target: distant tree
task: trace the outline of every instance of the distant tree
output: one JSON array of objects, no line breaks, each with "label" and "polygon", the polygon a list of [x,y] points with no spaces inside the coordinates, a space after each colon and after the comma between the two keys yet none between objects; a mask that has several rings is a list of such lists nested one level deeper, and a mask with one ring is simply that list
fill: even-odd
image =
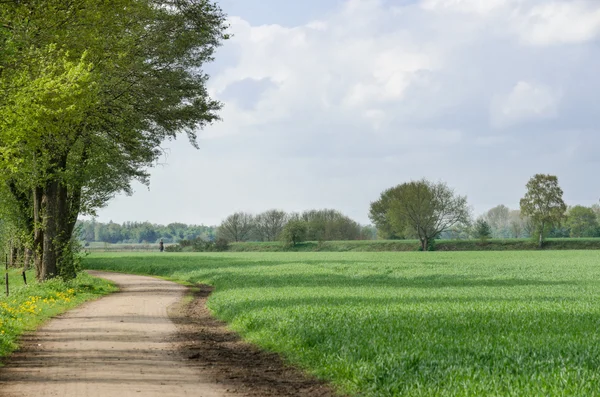
[{"label": "distant tree", "polygon": [[593,211],[597,218],[598,223],[600,224],[600,204],[593,204],[591,207],[592,211]]},{"label": "distant tree", "polygon": [[490,228],[493,237],[498,238],[504,238],[510,236],[510,209],[504,205],[498,205],[487,212],[484,217]]},{"label": "distant tree", "polygon": [[283,229],[288,219],[288,214],[284,211],[273,209],[260,214],[255,217],[255,230],[257,238],[262,241],[276,241]]},{"label": "distant tree", "polygon": [[595,214],[592,208],[577,205],[569,209],[567,216],[566,226],[570,229],[570,237],[593,237],[597,236],[598,230],[598,222]]},{"label": "distant tree", "polygon": [[370,206],[369,217],[377,229],[378,237],[385,240],[390,239],[405,239],[404,230],[397,231],[392,224],[388,215],[392,203],[397,198],[396,196],[399,192],[399,186],[398,186],[385,190],[377,201],[372,202]]},{"label": "distant tree", "polygon": [[509,225],[510,237],[514,238],[518,238],[522,236],[524,231],[524,221],[521,217],[520,210],[511,210],[509,214]]},{"label": "distant tree", "polygon": [[482,218],[480,218],[475,222],[474,229],[474,235],[475,237],[483,242],[486,242],[492,235],[492,230],[490,226],[486,220]]},{"label": "distant tree", "polygon": [[237,212],[227,217],[218,228],[217,233],[218,237],[233,242],[238,242],[247,241],[254,227],[254,218],[251,214],[243,212]]},{"label": "distant tree", "polygon": [[362,226],[360,234],[360,239],[363,240],[376,240],[377,238],[377,228],[372,225],[365,225],[367,226]]},{"label": "distant tree", "polygon": [[291,219],[285,226],[280,236],[280,237],[285,246],[294,246],[300,242],[305,241],[306,237],[307,229],[307,223],[300,219]]},{"label": "distant tree", "polygon": [[385,223],[391,226],[394,233],[416,236],[420,241],[422,250],[427,250],[431,241],[441,233],[462,222],[465,223],[469,221],[469,212],[466,197],[457,195],[444,183],[435,183],[422,179],[423,180],[405,183],[383,192],[380,201],[387,197],[389,209],[386,213]]},{"label": "distant tree", "polygon": [[320,210],[311,210],[305,211],[300,215],[301,219],[305,221],[307,226],[307,240],[315,241],[350,240],[359,239],[361,228],[359,224],[347,216],[336,210],[330,209],[322,209]]},{"label": "distant tree", "polygon": [[535,227],[535,230],[538,236],[538,244],[541,249],[543,245],[544,235],[553,226],[559,225],[564,218],[567,207],[563,200],[563,191],[559,186],[557,177],[552,175],[536,174],[526,185],[527,191],[524,197],[520,200],[521,214],[530,217]]}]

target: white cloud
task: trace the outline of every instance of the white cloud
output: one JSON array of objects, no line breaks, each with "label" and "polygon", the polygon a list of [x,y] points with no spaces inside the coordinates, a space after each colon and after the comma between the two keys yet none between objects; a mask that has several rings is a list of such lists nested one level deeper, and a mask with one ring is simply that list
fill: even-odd
[{"label": "white cloud", "polygon": [[[167,168],[155,171],[152,188],[157,203],[176,202],[164,217],[190,222],[217,221],[237,209],[258,212],[274,206],[291,211],[314,207],[336,207],[367,223],[368,204],[384,189],[412,178],[443,179],[478,206],[482,203],[518,203],[525,181],[536,172],[565,172],[561,177],[582,179],[582,159],[597,161],[593,154],[596,141],[588,138],[597,134],[600,81],[595,65],[600,61],[600,51],[593,41],[598,35],[597,11],[600,1],[518,0],[424,0],[417,2],[370,0],[338,1],[338,7],[299,26],[253,25],[242,16],[230,18],[234,38],[226,43],[210,72],[209,89],[212,95],[224,102],[223,121],[200,133],[200,152],[189,149],[184,139],[175,143]],[[131,207],[112,219],[133,220],[130,214],[159,213],[150,199],[132,197]],[[565,152],[564,131],[585,131],[569,139],[569,153]],[[201,183],[189,183],[190,175],[200,175]]]},{"label": "white cloud", "polygon": [[427,10],[440,12],[441,11],[445,11],[465,13],[485,14],[489,14],[500,9],[519,3],[519,0],[424,0],[422,3],[422,7]]},{"label": "white cloud", "polygon": [[544,2],[534,7],[526,14],[521,17],[519,25],[520,35],[522,40],[532,45],[545,46],[559,44],[580,43],[596,39],[600,33],[600,1],[579,0]]},{"label": "white cloud", "polygon": [[491,109],[492,125],[496,127],[507,127],[521,122],[548,119],[558,116],[558,107],[562,95],[560,91],[551,88],[542,84],[520,81],[513,88],[507,95],[496,96],[493,100]]}]

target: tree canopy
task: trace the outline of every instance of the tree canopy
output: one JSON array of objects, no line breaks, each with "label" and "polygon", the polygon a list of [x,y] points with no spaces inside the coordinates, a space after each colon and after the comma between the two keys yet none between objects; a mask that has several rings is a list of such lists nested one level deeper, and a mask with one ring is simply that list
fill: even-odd
[{"label": "tree canopy", "polygon": [[547,232],[549,227],[559,225],[564,218],[567,207],[562,198],[563,192],[558,183],[557,177],[552,175],[537,174],[526,183],[527,191],[525,195],[520,201],[521,213],[525,216],[529,216],[535,226],[538,237],[539,247],[543,247],[544,234]]},{"label": "tree canopy", "polygon": [[209,97],[206,88],[207,77],[201,66],[211,60],[215,49],[227,38],[225,16],[218,6],[204,0],[117,0],[113,2],[45,0],[26,2],[14,0],[0,4],[0,166],[3,184],[8,185],[15,199],[23,203],[29,222],[39,277],[43,279],[59,275],[78,214],[92,213],[120,191],[129,192],[132,179],[147,183],[148,171],[161,154],[160,143],[184,132],[195,146],[197,130],[218,119],[219,103]]},{"label": "tree canopy", "polygon": [[434,183],[424,179],[402,184],[383,192],[379,200],[371,204],[371,220],[377,225],[383,224],[384,227],[397,234],[414,236],[420,240],[422,249],[427,250],[430,242],[441,233],[462,222],[468,222],[470,217],[466,196],[458,196],[444,183]]}]

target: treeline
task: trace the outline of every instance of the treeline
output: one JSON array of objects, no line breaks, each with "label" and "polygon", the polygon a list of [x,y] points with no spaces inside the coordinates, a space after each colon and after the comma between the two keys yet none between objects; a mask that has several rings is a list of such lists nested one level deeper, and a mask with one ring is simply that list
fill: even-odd
[{"label": "treeline", "polygon": [[538,248],[543,248],[545,238],[576,237],[600,237],[600,205],[588,207],[578,205],[569,208],[563,200],[563,192],[555,175],[536,174],[527,182],[525,194],[520,200],[520,210],[512,210],[502,204],[491,209],[476,219],[472,217],[466,197],[457,194],[443,182],[434,183],[425,179],[403,183],[383,191],[378,200],[371,203],[369,217],[377,227],[380,238],[387,239],[405,239],[416,238],[420,241],[422,250],[435,250],[435,240],[444,239],[476,239],[485,242],[491,238],[503,239],[536,237]]},{"label": "treeline", "polygon": [[[568,208],[561,223],[553,225],[548,229],[548,237],[555,238],[565,238],[569,237],[574,238],[600,237],[600,205],[596,204],[589,207],[579,205],[568,207]],[[522,216],[520,210],[513,210],[504,205],[499,205],[484,213],[478,220],[484,221],[489,225],[492,238],[529,238],[535,231],[535,226],[530,217]],[[472,230],[472,233],[476,234],[476,230]]]},{"label": "treeline", "polygon": [[229,242],[243,242],[250,241],[259,242],[280,241],[283,237],[285,229],[294,225],[298,241],[370,240],[377,238],[377,230],[372,226],[363,226],[340,212],[332,209],[314,210],[308,210],[301,213],[288,213],[284,211],[272,209],[258,214],[238,212],[229,216],[218,226],[192,225],[181,223],[173,223],[166,225],[155,224],[148,222],[126,222],[122,224],[112,222],[104,223],[93,220],[80,220],[77,224],[79,240],[89,243],[95,242],[133,244],[156,243],[161,240],[167,244],[198,240],[209,242],[216,241],[220,238]]},{"label": "treeline", "polygon": [[280,210],[272,209],[256,215],[244,212],[237,212],[227,217],[217,228],[217,237],[232,242],[256,241],[263,242],[284,240],[288,242],[313,241],[356,240],[367,240],[376,239],[377,231],[373,226],[364,226],[338,211],[333,209],[309,210],[299,213],[290,213]]},{"label": "treeline", "polygon": [[147,222],[127,222],[120,224],[112,222],[106,223],[97,222],[94,220],[79,220],[77,226],[80,240],[88,243],[95,242],[132,244],[153,243],[159,242],[162,239],[164,243],[176,243],[182,240],[190,240],[201,239],[207,241],[211,241],[216,239],[216,226],[194,225],[189,225],[181,223],[172,223],[165,225],[154,224]]}]

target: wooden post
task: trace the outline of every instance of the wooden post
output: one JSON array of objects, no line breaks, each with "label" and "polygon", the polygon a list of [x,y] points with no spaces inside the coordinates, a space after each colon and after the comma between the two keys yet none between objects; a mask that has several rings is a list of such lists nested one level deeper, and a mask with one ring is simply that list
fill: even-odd
[{"label": "wooden post", "polygon": [[5,270],[6,291],[6,296],[9,296],[9,283],[8,264],[8,255],[6,255]]}]

